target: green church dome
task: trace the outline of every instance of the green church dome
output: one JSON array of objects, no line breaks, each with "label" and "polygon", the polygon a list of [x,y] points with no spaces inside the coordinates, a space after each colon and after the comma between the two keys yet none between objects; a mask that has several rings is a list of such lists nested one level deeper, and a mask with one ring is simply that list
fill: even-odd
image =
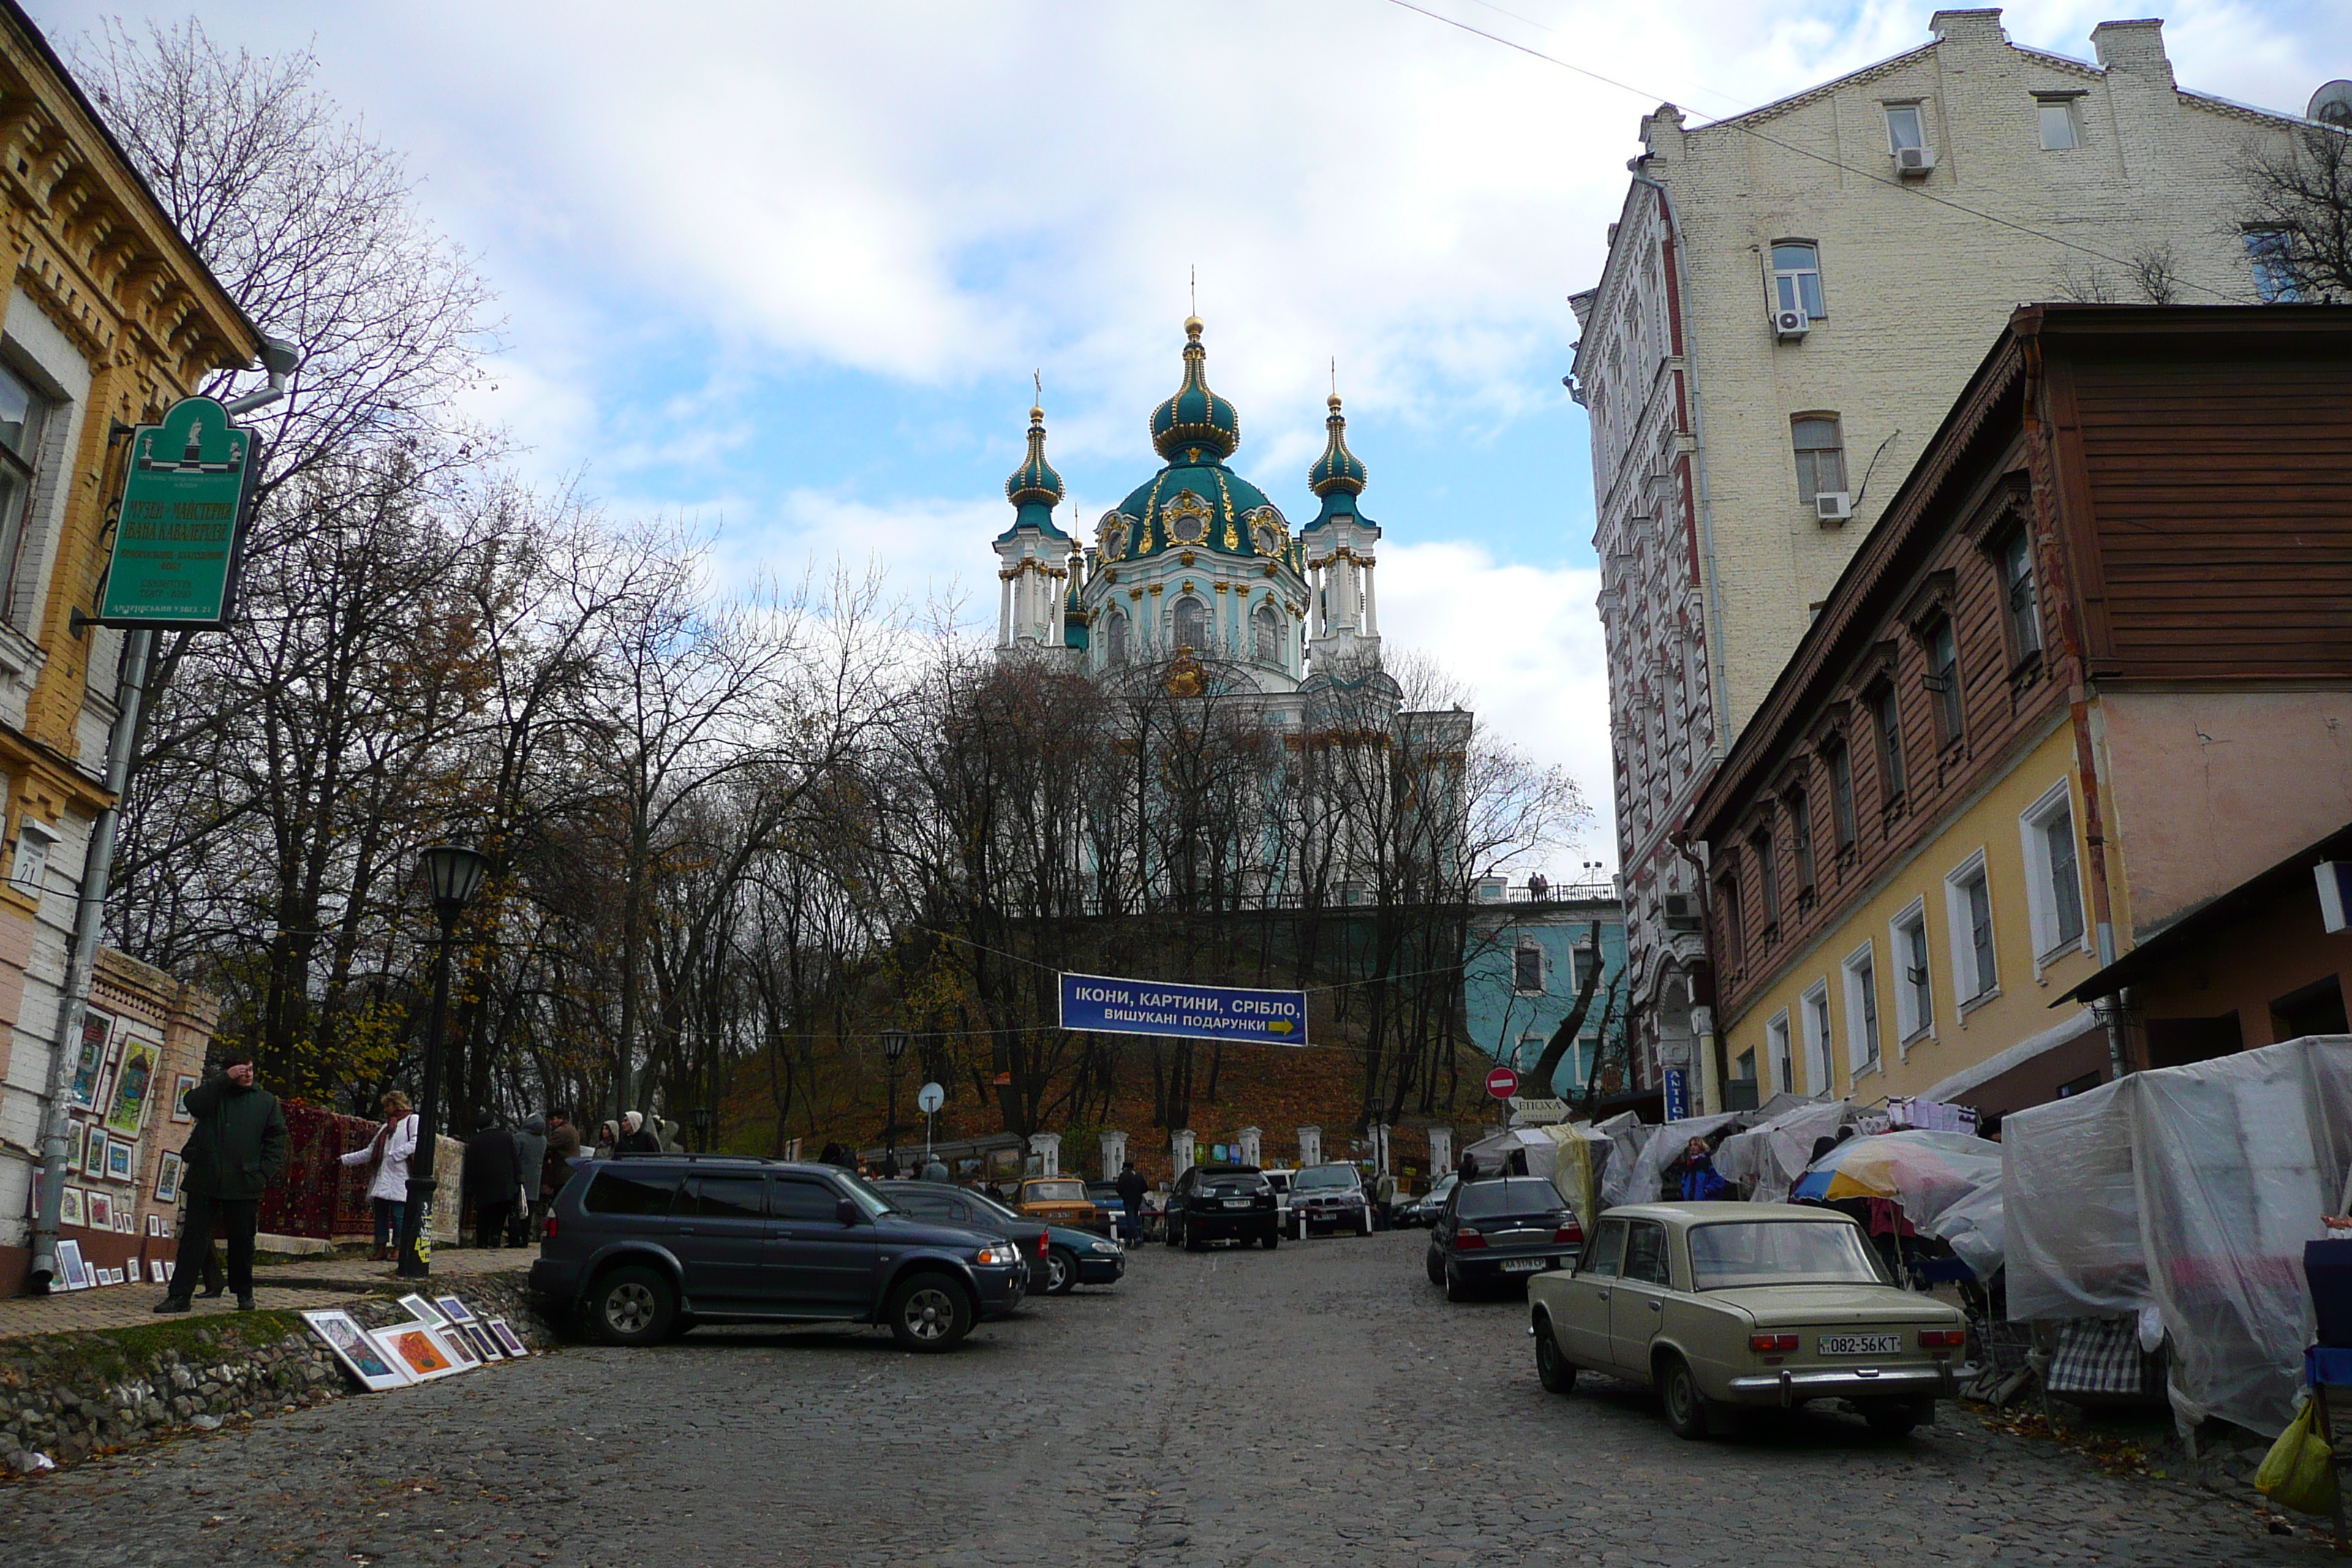
[{"label": "green church dome", "polygon": [[1347,447],[1341,400],[1335,393],[1327,400],[1329,411],[1327,420],[1327,449],[1309,469],[1310,489],[1320,498],[1338,492],[1353,496],[1361,492],[1367,482],[1367,469]]},{"label": "green church dome", "polygon": [[1014,530],[1025,525],[1036,527],[1048,537],[1066,538],[1053,521],[1053,510],[1065,496],[1064,481],[1045,457],[1045,434],[1042,406],[1033,406],[1030,412],[1027,454],[1022,465],[1008,479],[1004,487],[1008,500],[1017,508]]},{"label": "green church dome", "polygon": [[1188,342],[1184,351],[1184,381],[1178,392],[1153,410],[1150,427],[1156,451],[1172,464],[1181,458],[1196,463],[1203,455],[1214,462],[1230,455],[1239,444],[1238,415],[1231,403],[1211,391],[1205,380],[1205,351],[1200,341],[1204,323],[1195,316],[1184,322]]}]

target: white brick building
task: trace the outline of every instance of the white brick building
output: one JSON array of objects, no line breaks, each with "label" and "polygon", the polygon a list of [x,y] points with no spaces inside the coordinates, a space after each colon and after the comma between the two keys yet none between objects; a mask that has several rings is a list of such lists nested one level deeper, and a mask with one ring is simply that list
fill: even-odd
[{"label": "white brick building", "polygon": [[2246,154],[2282,142],[2294,120],[2178,88],[2157,20],[2105,22],[2092,32],[2095,66],[2009,44],[1996,10],[1939,11],[1922,47],[1756,110],[1692,130],[1669,104],[1643,120],[1643,144],[1598,286],[1571,299],[1582,331],[1574,363],[1576,395],[1590,412],[1636,1075],[1647,1088],[1670,1066],[1691,1069],[1696,1102],[1719,1109],[1727,1094],[1712,1035],[1698,868],[1674,838],[1697,790],[1765,695],[1819,605],[2017,302],[2057,299],[2251,303],[2257,300],[2239,172]]}]

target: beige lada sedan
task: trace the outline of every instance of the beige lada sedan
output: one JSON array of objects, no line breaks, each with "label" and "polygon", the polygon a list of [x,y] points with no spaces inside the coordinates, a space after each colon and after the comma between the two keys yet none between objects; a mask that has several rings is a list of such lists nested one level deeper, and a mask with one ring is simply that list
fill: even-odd
[{"label": "beige lada sedan", "polygon": [[1967,1339],[1964,1316],[1951,1306],[1886,1282],[1877,1255],[1856,1223],[1835,1211],[1800,1205],[1714,1202],[1625,1205],[1604,1213],[1574,1272],[1536,1275],[1528,1289],[1538,1379],[1549,1392],[1567,1394],[1580,1369],[1651,1384],[1662,1393],[1669,1426],[1681,1437],[1700,1439],[1741,1406],[1792,1406],[1822,1397],[1850,1400],[1878,1432],[1897,1436],[1933,1418],[1935,1398],[1954,1394]]}]

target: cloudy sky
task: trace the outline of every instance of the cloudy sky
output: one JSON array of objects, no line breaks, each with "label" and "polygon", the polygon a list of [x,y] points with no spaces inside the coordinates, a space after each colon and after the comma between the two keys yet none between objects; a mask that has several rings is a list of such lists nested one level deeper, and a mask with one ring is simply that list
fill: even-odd
[{"label": "cloudy sky", "polygon": [[[1383,633],[1436,655],[1509,739],[1578,775],[1600,813],[1584,853],[1613,861],[1585,425],[1560,384],[1575,333],[1564,297],[1594,281],[1643,110],[1664,98],[1700,116],[1735,111],[1926,41],[1931,4],[1873,0],[1780,10],[1747,1],[1414,0],[1417,4],[1627,84],[1612,88],[1382,0],[1164,4],[804,5],[793,1],[327,5],[211,0],[202,14],[215,38],[268,54],[314,47],[327,89],[409,159],[429,216],[478,256],[507,313],[495,383],[478,412],[511,428],[534,475],[579,475],[611,510],[683,512],[720,531],[729,558],[793,574],[810,560],[880,558],[909,598],[960,596],[967,621],[993,631],[992,536],[1010,520],[1000,486],[1019,458],[1033,372],[1042,374],[1053,458],[1092,519],[1151,473],[1146,415],[1174,386],[1194,270],[1214,386],[1239,406],[1245,439],[1234,462],[1300,521],[1333,361],[1381,523]],[[2338,0],[2170,0],[2166,39],[2184,85],[2298,111],[2320,79],[2352,73],[2352,7]],[[2005,12],[2013,39],[2086,59],[2095,22],[2137,12],[2118,0],[2040,0]],[[110,16],[177,23],[184,10],[29,0],[61,48]]]}]

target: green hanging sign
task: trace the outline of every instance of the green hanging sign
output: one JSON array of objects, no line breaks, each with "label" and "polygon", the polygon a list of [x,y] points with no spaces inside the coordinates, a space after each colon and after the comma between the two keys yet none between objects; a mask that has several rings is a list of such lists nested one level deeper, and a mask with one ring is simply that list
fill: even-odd
[{"label": "green hanging sign", "polygon": [[260,441],[249,431],[234,426],[219,402],[196,395],[174,404],[159,424],[135,429],[105,587],[96,621],[119,627],[221,628],[230,618],[247,527],[252,479],[258,469]]}]

